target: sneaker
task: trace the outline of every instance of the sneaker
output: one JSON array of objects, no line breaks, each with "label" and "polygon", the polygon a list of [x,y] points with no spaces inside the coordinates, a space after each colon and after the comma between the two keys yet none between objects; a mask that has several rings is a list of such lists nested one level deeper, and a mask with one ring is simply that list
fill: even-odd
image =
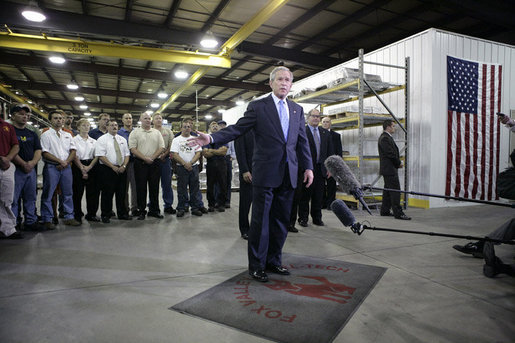
[{"label": "sneaker", "polygon": [[79,226],[82,224],[77,221],[78,220],[72,219],[68,219],[63,221],[64,224],[70,226]]},{"label": "sneaker", "polygon": [[465,245],[455,245],[452,247],[456,250],[466,254],[470,254],[474,257],[479,258],[483,258],[483,252],[484,242],[480,241],[476,242],[470,242]]},{"label": "sneaker", "polygon": [[202,216],[202,213],[200,209],[194,209],[196,210],[192,210],[191,213],[193,215],[198,216]]}]

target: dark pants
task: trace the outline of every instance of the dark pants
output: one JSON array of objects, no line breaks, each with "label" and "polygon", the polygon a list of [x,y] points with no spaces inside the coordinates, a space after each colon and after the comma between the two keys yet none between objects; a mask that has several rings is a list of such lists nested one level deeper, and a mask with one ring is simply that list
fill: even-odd
[{"label": "dark pants", "polygon": [[[227,178],[226,162],[224,157],[224,159],[208,159],[206,168],[207,182],[207,198],[209,207],[224,206],[226,202]],[[218,187],[218,191],[215,197],[215,185],[219,186]]]},{"label": "dark pants", "polygon": [[240,173],[239,179],[240,183],[239,190],[239,228],[241,235],[248,233],[250,227],[249,222],[249,213],[252,202],[252,184],[245,182],[242,175]]},{"label": "dark pants", "polygon": [[[100,191],[98,173],[99,169],[97,164],[88,172],[88,178],[84,179],[82,176],[82,171],[74,164],[72,164],[73,190],[74,217],[79,220],[84,216],[82,209],[82,199],[84,192],[84,188],[86,191],[86,202],[87,214],[90,216],[96,216],[97,210],[98,212]],[[88,165],[91,163],[91,159],[86,161],[81,161],[81,163]]]},{"label": "dark pants", "polygon": [[252,215],[248,241],[249,270],[264,269],[267,264],[276,265],[281,265],[282,259],[282,249],[288,233],[287,228],[289,221],[294,190],[291,186],[288,167],[286,167],[283,182],[278,188],[253,186]]},{"label": "dark pants", "polygon": [[[197,165],[192,166],[192,170],[190,172],[182,166],[177,164],[176,173],[177,171],[177,186],[178,204],[176,209],[184,211],[189,204],[192,210],[200,209],[202,207],[201,198],[199,199],[198,195],[200,191],[199,178],[199,166]],[[189,199],[188,196],[188,188],[189,190]]]},{"label": "dark pants", "polygon": [[225,204],[229,205],[231,200],[232,179],[233,168],[232,167],[232,161],[231,156],[227,155],[226,156],[226,176],[227,174],[226,181],[227,186],[226,199]]},{"label": "dark pants", "polygon": [[327,178],[324,178],[325,182],[325,188],[323,196],[323,200],[322,204],[324,208],[329,208],[332,203],[336,198],[336,194],[337,186],[336,181],[331,177]]},{"label": "dark pants", "polygon": [[112,211],[113,197],[116,193],[116,208],[118,217],[127,215],[128,214],[125,202],[126,196],[126,191],[127,173],[125,172],[118,174],[108,167],[104,165],[99,165],[99,175],[101,182],[102,197],[101,198],[101,217],[110,217]]},{"label": "dark pants", "polygon": [[156,162],[148,164],[139,159],[135,158],[134,163],[134,169],[136,181],[137,196],[138,210],[144,214],[147,202],[147,186],[148,184],[149,202],[149,212],[155,213],[159,213],[159,202],[158,197],[159,193],[160,169],[160,164]]},{"label": "dark pants", "polygon": [[[324,183],[324,177],[323,177],[320,164],[316,164],[313,171],[314,175],[313,183],[311,184],[309,188],[302,187],[302,193],[299,205],[299,220],[307,221],[309,213],[313,219],[315,221],[320,221],[322,218],[322,211],[321,213],[323,195]],[[311,210],[310,207],[310,201],[311,203]]]},{"label": "dark pants", "polygon": [[[400,205],[400,193],[398,192],[387,191],[383,191],[382,200],[381,213],[385,214],[389,212],[391,208],[393,212],[394,216],[399,216],[403,214],[403,211]],[[395,189],[400,190],[400,184],[399,180],[398,175],[383,175],[384,181],[384,188]]]}]

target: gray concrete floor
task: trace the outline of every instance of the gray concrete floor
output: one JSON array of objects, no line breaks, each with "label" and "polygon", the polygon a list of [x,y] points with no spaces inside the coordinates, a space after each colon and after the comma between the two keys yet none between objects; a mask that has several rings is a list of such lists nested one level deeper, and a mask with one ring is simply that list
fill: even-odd
[{"label": "gray concrete floor", "polygon": [[[85,223],[79,228],[60,226],[55,231],[27,235],[23,241],[0,241],[0,342],[263,342],[267,340],[227,327],[172,311],[167,308],[246,270],[246,241],[241,239],[237,228],[238,194],[233,192],[232,208],[224,213],[215,213],[193,218],[188,214],[183,218],[167,215],[165,219],[125,222],[114,220],[110,225]],[[359,237],[342,226],[331,212],[323,210],[325,227],[300,228],[301,232],[289,235],[284,252],[387,267],[386,273],[333,342],[515,342],[515,279],[504,275],[491,280],[482,275],[482,261],[459,253],[452,249],[452,244],[465,244],[465,240],[436,237],[368,231]],[[490,206],[467,206],[467,207],[426,210],[410,208],[407,212],[414,220],[407,222],[355,212],[357,219],[365,219],[375,226],[482,236],[513,216],[513,209]],[[500,246],[496,251],[507,263],[513,263],[514,246]]]}]

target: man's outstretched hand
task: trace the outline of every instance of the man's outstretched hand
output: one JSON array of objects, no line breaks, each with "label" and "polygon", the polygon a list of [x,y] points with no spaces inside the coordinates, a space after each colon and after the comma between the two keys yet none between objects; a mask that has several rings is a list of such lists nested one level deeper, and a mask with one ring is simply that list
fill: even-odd
[{"label": "man's outstretched hand", "polygon": [[199,131],[196,131],[196,132],[198,136],[196,137],[192,137],[188,139],[188,146],[193,147],[197,146],[201,146],[201,147],[211,143],[211,139],[210,136]]}]

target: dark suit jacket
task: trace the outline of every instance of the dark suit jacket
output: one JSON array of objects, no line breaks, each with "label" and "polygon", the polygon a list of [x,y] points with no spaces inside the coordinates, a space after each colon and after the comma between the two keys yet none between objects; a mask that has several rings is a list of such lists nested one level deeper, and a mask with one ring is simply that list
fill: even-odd
[{"label": "dark suit jacket", "polygon": [[247,172],[252,172],[252,161],[254,146],[254,133],[252,129],[245,134],[237,138],[234,142],[235,152],[238,163],[239,171],[240,175],[241,175]]},{"label": "dark suit jacket", "polygon": [[[320,158],[319,160],[321,164],[322,171],[322,175],[325,177],[327,173],[324,163],[325,159],[330,156],[334,154],[333,144],[331,138],[329,131],[321,127],[318,127],[320,138]],[[317,163],[316,147],[312,133],[310,128],[306,125],[306,135],[308,139],[312,158],[313,166]]]},{"label": "dark suit jacket", "polygon": [[401,166],[401,162],[399,154],[399,150],[394,140],[387,132],[383,132],[380,137],[378,141],[378,146],[380,161],[380,174],[388,176],[391,175],[398,175],[397,169]]},{"label": "dark suit jacket", "polygon": [[334,153],[335,155],[342,156],[343,152],[342,142],[341,139],[341,135],[338,133],[332,130],[329,130],[330,133],[333,145]]},{"label": "dark suit jacket", "polygon": [[254,186],[275,188],[281,185],[287,166],[292,187],[297,188],[297,174],[299,163],[306,169],[313,169],[308,143],[305,131],[305,121],[302,107],[287,99],[289,111],[289,130],[287,142],[285,141],[280,122],[279,116],[271,95],[263,98],[250,103],[243,117],[235,123],[211,135],[215,142],[225,143],[233,140],[252,129],[254,130],[255,140],[255,145],[252,165]]}]

